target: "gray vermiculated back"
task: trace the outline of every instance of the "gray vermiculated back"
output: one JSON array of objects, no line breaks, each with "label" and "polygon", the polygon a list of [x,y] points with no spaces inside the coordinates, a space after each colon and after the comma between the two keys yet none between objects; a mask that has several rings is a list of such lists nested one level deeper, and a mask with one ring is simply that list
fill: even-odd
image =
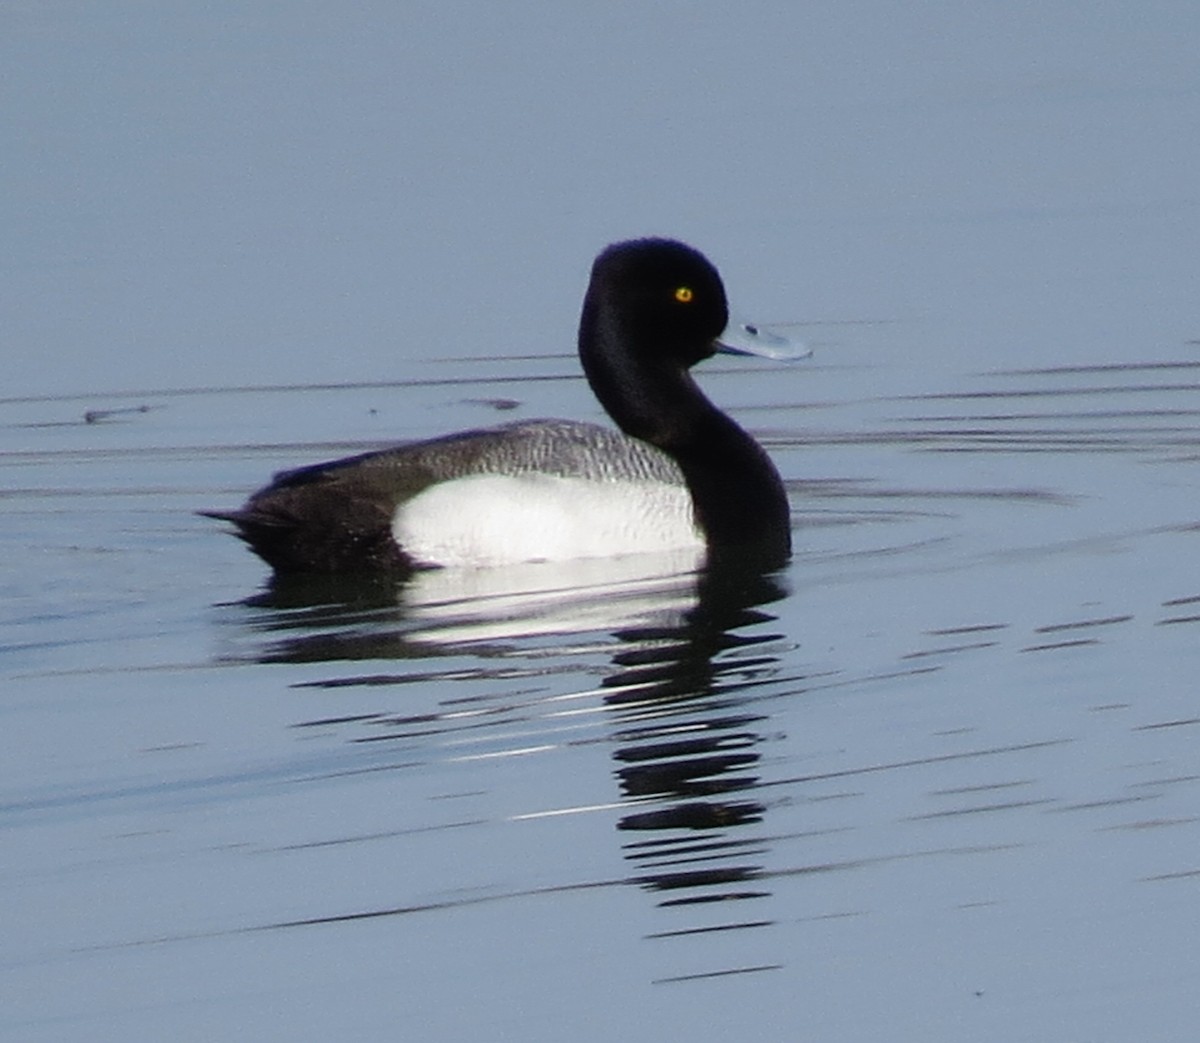
[{"label": "gray vermiculated back", "polygon": [[682,474],[674,461],[656,448],[607,427],[565,420],[535,420],[456,434],[360,458],[358,467],[398,474],[409,471],[423,473],[435,482],[472,474],[516,474],[533,473],[598,480],[638,480],[683,485]]}]

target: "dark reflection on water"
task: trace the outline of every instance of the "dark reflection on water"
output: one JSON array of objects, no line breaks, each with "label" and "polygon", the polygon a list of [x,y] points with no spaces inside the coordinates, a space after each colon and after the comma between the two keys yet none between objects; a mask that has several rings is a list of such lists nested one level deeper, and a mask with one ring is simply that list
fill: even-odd
[{"label": "dark reflection on water", "polygon": [[696,605],[675,628],[626,630],[619,635],[632,646],[613,656],[618,670],[605,679],[605,703],[614,711],[617,775],[623,796],[635,802],[654,801],[654,809],[633,811],[622,818],[617,828],[634,833],[662,833],[662,837],[625,843],[625,856],[638,867],[637,882],[653,890],[677,893],[662,904],[703,903],[765,896],[761,887],[748,887],[762,872],[766,846],[762,840],[731,837],[732,830],[762,823],[767,805],[749,796],[761,780],[755,772],[766,717],[744,712],[738,695],[776,675],[778,655],[751,653],[783,638],[779,632],[735,633],[741,628],[773,621],[760,607],[786,596],[776,576],[717,569],[701,576]]},{"label": "dark reflection on water", "polygon": [[[280,580],[242,604],[253,614],[241,620],[262,643],[251,656],[259,661],[303,663],[373,660],[382,669],[301,683],[310,689],[384,688],[472,679],[499,684],[524,676],[591,673],[574,648],[565,651],[552,641],[571,634],[591,658],[599,651],[609,660],[597,687],[578,694],[605,708],[597,738],[612,745],[620,800],[629,807],[616,823],[632,873],[624,882],[665,894],[661,906],[688,906],[768,896],[761,879],[771,844],[761,830],[769,806],[755,796],[768,717],[746,709],[749,696],[778,678],[782,632],[769,626],[776,619],[764,608],[788,594],[781,575],[750,570],[740,563],[672,573],[673,562],[639,561],[584,563],[572,568],[529,568],[494,576],[433,576],[405,584]],[[353,741],[379,743],[545,716],[559,694],[518,696],[484,692],[464,719],[464,699],[441,697],[435,710],[323,717],[300,725],[369,727],[376,730]],[[415,661],[469,654],[472,665],[445,671],[413,668]],[[713,930],[773,923],[763,917],[705,928]],[[558,661],[541,662],[549,650]],[[387,670],[389,660],[405,667]]]}]

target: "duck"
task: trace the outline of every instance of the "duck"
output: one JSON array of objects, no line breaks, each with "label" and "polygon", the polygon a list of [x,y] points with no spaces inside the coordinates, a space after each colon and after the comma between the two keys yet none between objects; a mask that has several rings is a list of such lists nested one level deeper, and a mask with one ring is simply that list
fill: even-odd
[{"label": "duck", "polygon": [[[582,306],[578,332],[578,356],[591,391],[617,428],[563,419],[530,420],[456,433],[278,473],[238,509],[199,512],[225,522],[280,577],[298,574],[407,574],[438,567],[474,568],[652,552],[689,551],[710,562],[735,558],[762,568],[778,568],[791,554],[790,508],[783,480],[763,447],[705,395],[693,378],[692,367],[720,351],[768,354],[728,335],[729,311],[724,284],[715,266],[697,249],[675,239],[641,238],[611,244],[595,258]],[[738,332],[759,335],[759,328],[747,324]]]}]

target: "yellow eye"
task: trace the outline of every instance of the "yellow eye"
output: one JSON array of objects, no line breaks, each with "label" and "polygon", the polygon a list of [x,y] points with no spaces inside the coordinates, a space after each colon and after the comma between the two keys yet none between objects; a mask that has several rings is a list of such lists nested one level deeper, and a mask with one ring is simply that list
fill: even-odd
[{"label": "yellow eye", "polygon": [[692,301],[694,296],[694,292],[689,286],[679,286],[674,292],[674,296],[675,300],[681,303],[688,303]]}]

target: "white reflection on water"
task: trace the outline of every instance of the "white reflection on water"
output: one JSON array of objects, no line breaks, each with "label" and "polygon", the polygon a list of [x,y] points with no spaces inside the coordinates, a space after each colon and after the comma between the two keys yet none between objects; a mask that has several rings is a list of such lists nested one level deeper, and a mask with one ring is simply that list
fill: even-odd
[{"label": "white reflection on water", "polygon": [[676,621],[695,601],[700,554],[688,550],[658,555],[638,555],[612,559],[587,559],[552,564],[539,563],[498,568],[429,570],[415,575],[396,592],[405,622],[405,640],[417,644],[450,645],[623,628],[631,625]]}]

